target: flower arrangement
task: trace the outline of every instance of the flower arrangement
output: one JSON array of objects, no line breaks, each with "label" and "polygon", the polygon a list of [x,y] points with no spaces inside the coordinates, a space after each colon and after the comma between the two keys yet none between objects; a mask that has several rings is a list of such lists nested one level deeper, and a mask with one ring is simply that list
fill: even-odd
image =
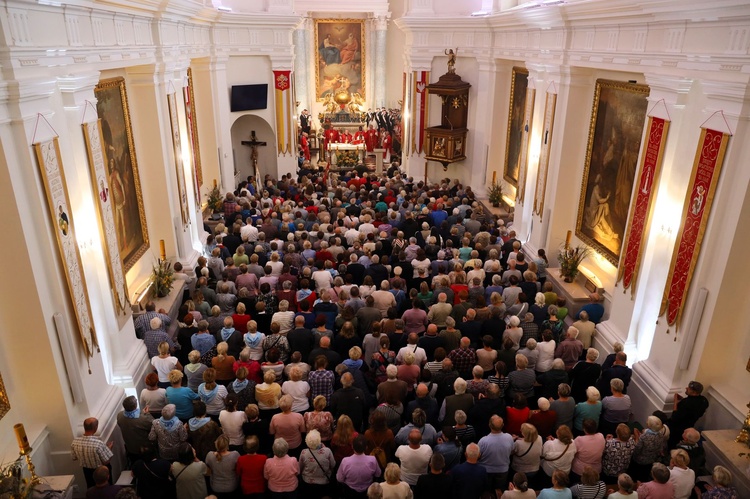
[{"label": "flower arrangement", "polygon": [[166,297],[173,287],[174,277],[174,271],[170,263],[164,260],[158,259],[157,261],[157,265],[153,266],[152,274],[150,279],[157,297]]},{"label": "flower arrangement", "polygon": [[359,155],[357,151],[340,150],[336,152],[337,158],[337,165],[340,167],[356,166],[359,161]]},{"label": "flower arrangement", "polygon": [[28,479],[22,476],[22,464],[20,458],[13,462],[0,465],[0,499],[23,498],[31,497],[35,483]]},{"label": "flower arrangement", "polygon": [[214,186],[208,193],[207,203],[207,207],[213,212],[222,212],[224,199],[218,186]]},{"label": "flower arrangement", "polygon": [[562,276],[565,282],[572,282],[578,274],[580,263],[586,258],[591,255],[592,251],[590,247],[584,246],[571,247],[568,243],[561,246],[558,256],[558,260],[560,264],[560,278]]},{"label": "flower arrangement", "polygon": [[491,204],[495,207],[499,207],[501,202],[503,193],[502,186],[495,181],[493,181],[490,186],[488,190],[488,199]]}]

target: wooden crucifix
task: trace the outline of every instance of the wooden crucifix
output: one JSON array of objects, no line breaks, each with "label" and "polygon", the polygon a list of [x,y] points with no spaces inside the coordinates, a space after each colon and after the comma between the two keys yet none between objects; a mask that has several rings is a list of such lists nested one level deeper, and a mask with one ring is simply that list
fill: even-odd
[{"label": "wooden crucifix", "polygon": [[256,180],[258,186],[263,185],[259,177],[259,173],[257,165],[258,155],[258,146],[267,146],[267,143],[263,141],[258,141],[254,130],[251,130],[251,140],[241,141],[241,144],[247,146],[251,148],[251,159],[253,170],[253,174]]}]

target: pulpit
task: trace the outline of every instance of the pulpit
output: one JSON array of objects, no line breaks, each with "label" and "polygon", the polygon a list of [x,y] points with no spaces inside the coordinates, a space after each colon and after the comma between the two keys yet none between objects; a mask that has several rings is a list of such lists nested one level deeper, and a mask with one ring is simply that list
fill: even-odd
[{"label": "pulpit", "polygon": [[[446,171],[448,164],[466,159],[466,146],[469,94],[470,84],[463,81],[459,75],[455,74],[454,66],[449,59],[449,71],[440,77],[438,82],[429,84],[427,88],[428,94],[438,95],[441,100],[441,125],[425,128],[425,142],[426,152],[425,159],[440,162]],[[455,57],[451,60],[455,62]]]}]

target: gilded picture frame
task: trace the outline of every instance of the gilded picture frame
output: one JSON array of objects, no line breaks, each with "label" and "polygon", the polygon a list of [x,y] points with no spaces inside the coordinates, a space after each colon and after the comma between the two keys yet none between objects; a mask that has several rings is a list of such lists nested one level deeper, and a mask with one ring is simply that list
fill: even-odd
[{"label": "gilded picture frame", "polygon": [[0,419],[7,415],[11,408],[10,402],[7,393],[3,380],[1,373],[0,375]]},{"label": "gilded picture frame", "polygon": [[102,135],[108,179],[115,208],[115,219],[118,247],[125,271],[130,270],[149,248],[149,240],[136,154],[124,77],[101,80],[95,88],[95,94],[97,98],[97,113],[102,122]]},{"label": "gilded picture frame", "polygon": [[620,257],[628,218],[641,143],[646,122],[647,100],[649,89],[648,85],[600,79],[596,81],[576,225],[576,236],[603,256],[616,267]]},{"label": "gilded picture frame", "polygon": [[116,311],[125,315],[129,313],[130,303],[122,260],[119,255],[114,216],[114,207],[108,180],[106,163],[102,138],[101,120],[97,118],[96,122],[82,124],[82,128],[87,152],[92,190],[95,194],[97,209],[100,235],[103,244],[102,249],[108,269],[109,279]]},{"label": "gilded picture frame", "polygon": [[364,98],[365,94],[366,72],[366,52],[365,19],[316,19],[314,31],[315,39],[315,60],[316,96],[317,101],[331,99],[342,90],[347,90],[351,95],[357,93]]},{"label": "gilded picture frame", "polygon": [[198,134],[197,115],[196,110],[192,72],[192,68],[187,68],[187,86],[183,88],[185,112],[187,123],[188,138],[190,143],[191,151],[191,155],[193,162],[193,168],[195,189],[196,208],[200,208],[201,200],[201,192],[200,190],[203,185],[203,177]]},{"label": "gilded picture frame", "polygon": [[167,98],[168,109],[170,120],[170,132],[172,139],[173,150],[175,163],[175,169],[178,191],[178,199],[180,206],[181,219],[183,227],[187,226],[190,220],[185,178],[185,173],[182,155],[182,151],[177,104],[176,99],[176,93],[168,93]]},{"label": "gilded picture frame", "polygon": [[521,67],[512,67],[512,73],[509,103],[508,122],[506,137],[505,159],[503,175],[504,180],[518,189],[519,183],[519,176],[521,167],[524,121],[528,84],[529,71]]}]

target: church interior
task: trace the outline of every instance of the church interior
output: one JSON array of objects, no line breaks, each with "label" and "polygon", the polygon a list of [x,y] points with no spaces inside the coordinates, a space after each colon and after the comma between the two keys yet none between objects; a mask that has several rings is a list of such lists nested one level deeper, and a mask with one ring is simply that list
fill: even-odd
[{"label": "church interior", "polygon": [[[738,314],[750,305],[750,266],[742,263],[750,241],[750,5],[744,0],[461,0],[136,0],[3,0],[0,15],[0,201],[9,238],[0,248],[9,284],[0,302],[4,323],[0,341],[0,463],[19,457],[14,425],[23,423],[38,476],[75,476],[75,498],[84,496],[83,473],[71,456],[70,441],[83,433],[83,419],[97,417],[102,441],[114,441],[113,471],[125,469],[125,454],[116,421],[124,396],[139,393],[151,368],[143,341],[136,338],[133,319],[150,296],[153,269],[162,258],[193,270],[205,244],[204,218],[212,191],[229,192],[250,175],[297,175],[300,114],[308,109],[313,165],[331,159],[324,132],[346,113],[343,125],[353,134],[382,108],[397,116],[401,168],[418,183],[457,179],[514,229],[528,256],[544,248],[550,260],[550,276],[574,309],[586,303],[592,290],[600,296],[606,312],[593,342],[603,358],[622,342],[634,375],[629,392],[635,418],[642,421],[655,411],[671,412],[673,400],[693,379],[702,382],[710,405],[698,428],[739,434],[750,403],[750,333]],[[573,283],[558,277],[560,248],[589,249]],[[735,455],[733,438],[715,442],[716,456],[748,474],[748,461]],[[431,86],[446,76],[460,76],[463,98],[441,96]],[[169,310],[177,299],[175,291],[157,301]],[[463,105],[463,124],[448,119]],[[363,146],[342,144],[340,149],[361,151]],[[488,198],[494,192],[500,199],[496,209]]]}]

